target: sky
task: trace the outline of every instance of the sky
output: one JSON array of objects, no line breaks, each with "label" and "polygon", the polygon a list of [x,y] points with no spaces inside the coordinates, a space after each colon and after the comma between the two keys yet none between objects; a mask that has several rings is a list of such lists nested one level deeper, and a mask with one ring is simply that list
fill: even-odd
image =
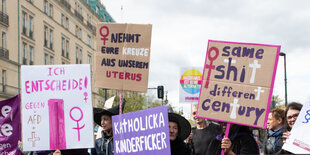
[{"label": "sky", "polygon": [[[169,102],[176,107],[183,107],[185,116],[189,117],[190,104],[179,104],[179,82],[181,75],[180,70],[184,67],[202,67],[204,63],[208,40],[215,40],[264,44],[281,45],[281,52],[286,53],[287,88],[288,102],[296,101],[304,104],[310,100],[310,79],[310,71],[306,68],[310,66],[310,8],[309,10],[310,1],[306,0],[300,0],[296,1],[288,0],[194,0],[169,0],[165,1],[151,0],[101,0],[107,10],[117,23],[148,24],[152,24],[151,53],[148,87],[156,87],[159,85],[163,85],[167,94]],[[278,95],[284,101],[285,97],[284,66],[284,58],[282,55],[279,59],[275,82],[274,86],[273,95]]]}]

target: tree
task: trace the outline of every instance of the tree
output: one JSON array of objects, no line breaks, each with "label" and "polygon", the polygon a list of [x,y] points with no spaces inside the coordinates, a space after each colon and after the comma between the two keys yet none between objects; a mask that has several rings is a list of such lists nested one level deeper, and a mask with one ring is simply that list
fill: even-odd
[{"label": "tree", "polygon": [[284,108],[285,110],[285,105],[281,102],[283,102],[283,99],[280,98],[279,95],[275,95],[277,96],[272,96],[271,108],[269,109],[272,110],[274,108],[279,108],[283,109]]}]

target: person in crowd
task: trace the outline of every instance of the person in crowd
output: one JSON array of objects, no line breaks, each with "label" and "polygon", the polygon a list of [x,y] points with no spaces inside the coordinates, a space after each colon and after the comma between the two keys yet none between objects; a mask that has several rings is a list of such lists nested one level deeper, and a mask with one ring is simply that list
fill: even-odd
[{"label": "person in crowd", "polygon": [[[288,104],[285,111],[285,132],[284,132],[282,137],[283,139],[283,143],[285,143],[287,138],[289,138],[291,129],[292,129],[302,108],[302,104],[296,102],[292,102]],[[291,153],[285,150],[281,150],[280,154],[291,154]]]},{"label": "person in crowd", "polygon": [[228,138],[224,138],[226,127],[226,123],[220,123],[222,128],[223,133],[218,135],[213,139],[208,147],[207,155],[220,155],[223,148],[225,152],[225,155],[246,154],[259,154],[259,149],[257,144],[249,128],[250,127],[240,125],[232,124],[230,129]]},{"label": "person in crowd", "polygon": [[210,144],[211,140],[215,138],[217,134],[219,134],[221,130],[219,126],[217,125],[216,125],[210,121],[210,122],[205,119],[196,117],[196,113],[197,109],[195,109],[192,113],[194,121],[195,121],[196,125],[196,127],[192,128],[192,134],[191,143],[187,143],[189,147],[190,145],[191,147],[192,153],[190,154],[195,155],[205,155],[207,151],[208,148],[204,146],[208,146]]},{"label": "person in crowd", "polygon": [[[114,153],[113,137],[112,124],[112,116],[114,115],[118,115],[119,113],[119,105],[118,105],[108,109],[106,109],[94,108],[94,119],[95,123],[96,123],[103,128],[102,135],[102,137],[98,139],[95,140],[95,148],[92,149],[91,152],[92,155],[113,155]],[[123,107],[122,105],[123,109],[125,105],[125,101],[123,101]]]},{"label": "person in crowd", "polygon": [[268,116],[267,127],[268,125],[268,134],[265,139],[264,141],[263,148],[265,155],[274,154],[280,152],[283,145],[283,141],[282,137],[284,129],[284,119],[285,111],[279,108],[276,108],[271,110]]},{"label": "person in crowd", "polygon": [[183,117],[180,115],[173,113],[168,113],[169,125],[169,135],[170,141],[171,155],[190,155],[190,150],[186,145],[184,142],[184,141],[189,135],[191,131],[191,127],[189,122]]}]

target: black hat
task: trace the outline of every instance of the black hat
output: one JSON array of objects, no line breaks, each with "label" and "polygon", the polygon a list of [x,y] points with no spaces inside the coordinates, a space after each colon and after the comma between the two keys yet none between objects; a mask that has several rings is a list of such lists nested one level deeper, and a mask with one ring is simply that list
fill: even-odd
[{"label": "black hat", "polygon": [[189,122],[182,116],[174,113],[168,113],[168,116],[169,122],[176,122],[178,125],[178,130],[179,128],[178,134],[178,138],[182,140],[185,140],[189,135],[191,131],[191,126]]},{"label": "black hat", "polygon": [[[111,116],[120,114],[119,113],[119,104],[113,107],[108,109],[96,108],[94,106],[93,110],[94,114],[94,119],[95,123],[97,123],[100,127],[101,125],[101,117],[102,115],[106,115]],[[122,108],[122,112],[124,109],[125,103],[126,103],[125,99],[123,99]]]}]

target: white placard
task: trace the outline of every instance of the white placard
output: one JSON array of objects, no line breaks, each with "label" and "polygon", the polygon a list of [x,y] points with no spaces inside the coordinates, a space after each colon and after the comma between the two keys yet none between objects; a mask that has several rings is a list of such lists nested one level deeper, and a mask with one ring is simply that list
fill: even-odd
[{"label": "white placard", "polygon": [[90,64],[84,64],[82,65],[55,65],[33,66],[21,66],[21,73],[22,105],[22,138],[24,151],[48,150],[80,148],[90,148],[94,147],[93,126],[93,117],[92,104],[91,89]]},{"label": "white placard", "polygon": [[310,105],[309,103],[302,106],[304,107],[302,108],[298,117],[291,131],[291,136],[290,134],[289,139],[287,139],[285,144],[283,145],[283,149],[289,151],[293,153],[300,154],[310,154],[310,133],[309,135],[310,127]]}]

